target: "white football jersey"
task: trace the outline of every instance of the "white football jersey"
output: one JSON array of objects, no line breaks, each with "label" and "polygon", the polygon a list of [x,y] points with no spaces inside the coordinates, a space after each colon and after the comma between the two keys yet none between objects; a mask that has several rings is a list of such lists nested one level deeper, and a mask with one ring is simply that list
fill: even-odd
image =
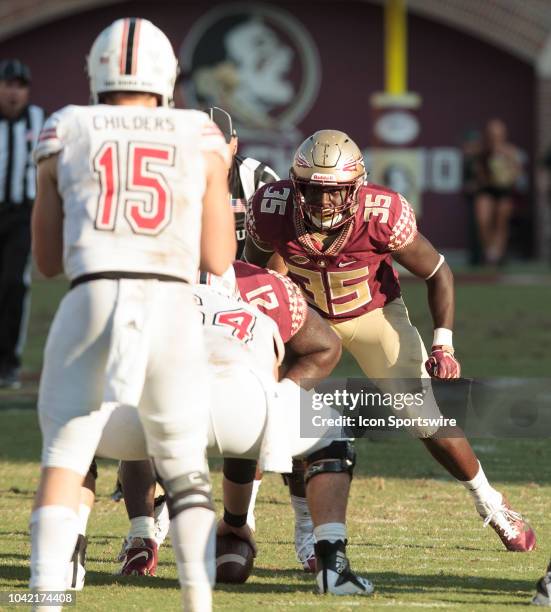
[{"label": "white football jersey", "polygon": [[276,323],[269,317],[239,298],[219,292],[216,288],[208,285],[196,285],[193,289],[199,309],[202,313],[209,364],[215,368],[225,369],[235,365],[246,366],[272,379],[274,372],[274,367],[282,362],[285,348]]},{"label": "white football jersey", "polygon": [[64,269],[69,280],[85,274],[109,271],[122,271],[172,275],[194,283],[199,263],[202,204],[206,181],[203,152],[212,151],[219,153],[229,166],[231,156],[221,132],[205,113],[199,111],[133,106],[96,105],[92,106],[68,106],[53,114],[45,124],[34,153],[36,162],[58,153],[57,179],[59,193],[63,200],[64,216]]}]

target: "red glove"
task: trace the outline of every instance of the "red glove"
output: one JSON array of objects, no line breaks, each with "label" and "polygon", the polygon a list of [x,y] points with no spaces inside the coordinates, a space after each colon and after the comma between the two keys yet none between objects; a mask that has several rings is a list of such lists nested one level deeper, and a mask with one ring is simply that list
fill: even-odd
[{"label": "red glove", "polygon": [[453,347],[444,345],[438,345],[432,347],[431,355],[425,363],[425,368],[431,377],[441,379],[455,379],[460,377],[461,370],[459,362],[455,359]]}]

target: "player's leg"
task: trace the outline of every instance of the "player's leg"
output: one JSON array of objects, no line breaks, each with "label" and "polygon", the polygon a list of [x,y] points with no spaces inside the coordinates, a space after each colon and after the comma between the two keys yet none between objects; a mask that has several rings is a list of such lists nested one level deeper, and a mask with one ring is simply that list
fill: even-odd
[{"label": "player's leg", "polygon": [[119,559],[122,563],[120,574],[125,575],[155,575],[158,561],[158,544],[155,538],[155,522],[154,513],[156,480],[154,471],[150,459],[140,461],[121,461],[119,469],[119,478],[122,486],[124,502],[130,523],[129,533],[126,537]]},{"label": "player's leg", "polygon": [[247,521],[250,502],[257,466],[257,460],[251,459],[229,458],[225,457],[223,467],[223,479],[222,483],[223,493],[224,512],[223,519],[219,522],[217,532],[220,537],[231,532],[249,543],[255,554],[257,549],[253,533]]},{"label": "player's leg", "polygon": [[[353,336],[348,336],[345,345],[355,358],[364,373],[371,379],[388,380],[389,390],[394,385],[394,381],[429,378],[424,367],[427,356],[426,350],[417,330],[411,323],[404,302],[400,297],[384,307],[355,320]],[[440,437],[428,432],[419,432],[418,436],[434,458],[471,493],[477,511],[488,525],[492,526],[508,550],[521,551],[531,550],[535,544],[535,535],[519,514],[512,511],[508,503],[501,494],[490,485],[472,448],[460,428],[455,428],[454,437]],[[423,410],[436,414],[439,410],[431,390],[425,396]],[[337,324],[337,332],[344,335],[343,326]]]},{"label": "player's leg", "polygon": [[218,526],[218,535],[224,535],[230,531],[250,543],[256,549],[252,528],[249,523],[250,504],[257,473],[257,461],[266,420],[266,392],[261,380],[247,365],[241,366],[236,363],[231,369],[219,370],[214,373],[212,392],[213,398],[211,409],[211,431],[209,445],[217,454],[224,456],[223,483],[224,516]]},{"label": "player's leg", "polygon": [[137,409],[128,405],[118,404],[113,409],[106,423],[96,452],[98,456],[116,458],[120,459],[118,479],[124,489],[124,499],[130,522],[130,529],[124,540],[118,559],[122,563],[121,574],[154,575],[158,549],[168,534],[169,526],[168,512],[164,495],[155,498],[156,480],[146,448],[143,428],[139,419]]},{"label": "player's leg", "polygon": [[153,316],[148,330],[150,341],[147,374],[139,409],[140,419],[144,429],[148,451],[153,458],[155,469],[165,489],[171,522],[170,533],[177,564],[184,608],[201,610],[210,609],[212,603],[211,588],[214,582],[215,568],[215,517],[206,454],[210,400],[210,388],[201,317],[189,287],[177,287],[175,283],[159,283],[153,294],[147,295],[153,302]]},{"label": "player's leg", "polygon": [[[368,595],[374,590],[370,581],[355,574],[351,569],[346,554],[347,537],[346,526],[346,514],[351,480],[355,463],[355,451],[350,440],[334,439],[334,432],[329,426],[326,432],[320,430],[320,437],[314,438],[302,437],[300,429],[300,397],[301,391],[298,385],[278,385],[279,407],[285,414],[292,455],[297,459],[304,459],[305,470],[304,475],[307,499],[312,521],[315,541],[316,579],[319,592],[339,595],[356,594]],[[331,418],[339,417],[337,410],[331,410],[326,415]]]},{"label": "player's leg", "polygon": [[319,592],[340,595],[360,594],[367,595],[373,591],[373,586],[370,581],[353,573],[346,555],[347,536],[346,523],[346,513],[351,480],[355,461],[355,453],[350,441],[333,441],[332,443],[307,455],[305,476],[307,497],[314,527],[316,564],[316,579]]},{"label": "player's leg", "polygon": [[86,531],[89,517],[95,501],[95,492],[97,476],[97,465],[95,460],[93,460],[83,482],[80,493],[78,514],[79,524],[77,540],[69,565],[67,575],[67,585],[68,589],[78,591],[82,590],[84,586],[86,570],[86,558],[87,544]]},{"label": "player's leg", "polygon": [[[31,589],[65,590],[67,567],[74,551],[79,529],[78,513],[81,487],[93,458],[107,413],[100,409],[103,389],[103,376],[110,343],[112,306],[115,294],[110,282],[97,282],[75,288],[64,298],[52,325],[45,350],[45,360],[40,384],[38,406],[40,425],[43,437],[42,472],[31,520]],[[95,310],[89,306],[93,302],[96,306]]]},{"label": "player's leg", "polygon": [[315,572],[314,527],[308,505],[306,494],[306,488],[304,480],[305,469],[305,465],[303,461],[298,459],[293,459],[293,472],[284,476],[285,483],[288,485],[291,502],[295,517],[294,541],[297,558],[306,572]]}]

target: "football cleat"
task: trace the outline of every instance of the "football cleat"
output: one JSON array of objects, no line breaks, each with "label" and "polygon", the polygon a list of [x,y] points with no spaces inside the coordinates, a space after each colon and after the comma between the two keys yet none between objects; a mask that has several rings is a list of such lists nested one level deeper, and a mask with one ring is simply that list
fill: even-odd
[{"label": "football cleat", "polygon": [[351,569],[346,554],[346,541],[339,540],[333,543],[325,540],[321,540],[315,544],[317,571],[316,580],[319,594],[348,595],[370,595],[374,589],[373,584],[368,580],[355,574]]},{"label": "football cleat", "polygon": [[295,548],[297,559],[302,565],[305,572],[314,573],[316,569],[315,540],[312,528],[313,528],[312,524],[306,527],[297,522],[295,524]]},{"label": "football cleat", "polygon": [[146,538],[132,538],[128,546],[125,551],[120,574],[130,576],[155,576],[158,562],[158,547],[156,541],[152,539],[147,539]]},{"label": "football cleat", "polygon": [[484,527],[491,526],[500,538],[507,550],[515,552],[528,552],[534,549],[536,545],[536,539],[535,532],[521,514],[512,509],[505,497],[502,497],[502,501],[501,505],[492,507],[488,504],[482,503],[477,503],[477,510],[484,520]]},{"label": "football cleat", "polygon": [[79,534],[77,540],[73,554],[69,563],[66,582],[67,586],[67,590],[74,591],[81,591],[84,586],[86,570],[85,571],[87,539],[84,535]]},{"label": "football cleat", "polygon": [[535,605],[551,607],[551,560],[547,568],[547,572],[538,582],[536,588],[536,594],[533,598],[531,603]]}]

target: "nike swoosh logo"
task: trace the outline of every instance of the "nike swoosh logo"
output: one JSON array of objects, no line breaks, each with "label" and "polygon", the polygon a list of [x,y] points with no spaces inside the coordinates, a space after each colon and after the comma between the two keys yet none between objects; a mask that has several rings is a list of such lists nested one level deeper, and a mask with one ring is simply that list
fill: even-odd
[{"label": "nike swoosh logo", "polygon": [[142,558],[148,559],[149,556],[147,552],[145,551],[143,551],[135,555],[124,564],[127,565],[138,559]]},{"label": "nike swoosh logo", "polygon": [[339,262],[338,265],[338,267],[345,267],[355,263],[357,263],[356,259],[351,261],[343,262]]}]

